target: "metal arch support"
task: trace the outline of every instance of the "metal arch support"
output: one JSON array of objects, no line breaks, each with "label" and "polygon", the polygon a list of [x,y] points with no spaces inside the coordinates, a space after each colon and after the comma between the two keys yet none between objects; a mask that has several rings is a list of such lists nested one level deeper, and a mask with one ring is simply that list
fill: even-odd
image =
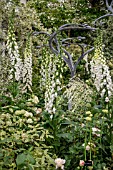
[{"label": "metal arch support", "polygon": [[[81,48],[81,55],[75,63],[73,61],[71,54],[63,48],[62,47],[66,45],[62,44],[68,41],[77,38],[85,39],[85,37],[76,37],[63,39],[61,42],[61,45],[57,38],[57,36],[60,32],[68,30],[84,30],[93,31],[97,29],[95,28],[93,28],[89,26],[86,24],[65,24],[60,27],[59,27],[57,31],[56,31],[51,34],[49,34],[46,32],[40,31],[42,32],[34,32],[33,35],[37,35],[44,34],[48,37],[48,43],[47,45],[37,46],[37,48],[41,48],[45,46],[49,46],[49,47],[51,50],[55,55],[59,55],[61,52],[60,48],[61,50],[62,48],[62,50],[67,57],[61,55],[63,59],[68,66],[70,70],[71,74],[71,77],[73,77],[75,73],[76,69],[76,68],[79,63],[84,57],[87,54],[91,52],[94,48],[94,47],[89,49],[88,51],[84,52],[84,48],[82,44],[78,43],[74,43],[74,42],[66,44],[68,45],[68,46],[72,44],[77,45]],[[53,44],[54,42],[54,46]]]}]

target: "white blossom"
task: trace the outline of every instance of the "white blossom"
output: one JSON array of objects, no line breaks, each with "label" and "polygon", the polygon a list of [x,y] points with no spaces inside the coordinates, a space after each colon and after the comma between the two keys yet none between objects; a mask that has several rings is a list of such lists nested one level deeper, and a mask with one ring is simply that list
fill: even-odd
[{"label": "white blossom", "polygon": [[26,123],[31,124],[33,123],[33,121],[30,117],[26,122]]},{"label": "white blossom", "polygon": [[52,121],[53,116],[51,113],[50,118]]},{"label": "white blossom", "polygon": [[26,117],[33,117],[33,114],[31,112],[27,112],[27,110],[24,115]]},{"label": "white blossom", "polygon": [[90,150],[90,146],[88,144],[86,147],[87,152],[88,151]]},{"label": "white blossom", "polygon": [[56,108],[54,106],[53,111],[54,114],[56,112]]},{"label": "white blossom", "polygon": [[107,96],[105,99],[105,102],[109,102],[109,98]]},{"label": "white blossom", "polygon": [[92,134],[96,135],[96,136],[100,137],[100,129],[94,127],[93,129],[92,127]]},{"label": "white blossom", "polygon": [[63,170],[64,170],[64,165],[66,161],[64,159],[58,158],[56,160],[55,158],[56,169],[61,168]]},{"label": "white blossom", "polygon": [[36,104],[40,103],[39,102],[39,100],[37,96],[33,95],[32,94],[33,99],[32,97],[32,102]]}]

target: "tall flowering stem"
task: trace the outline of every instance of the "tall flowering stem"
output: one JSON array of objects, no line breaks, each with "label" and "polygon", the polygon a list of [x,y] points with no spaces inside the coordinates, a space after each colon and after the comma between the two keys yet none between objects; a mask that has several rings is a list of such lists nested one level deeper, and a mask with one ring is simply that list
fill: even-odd
[{"label": "tall flowering stem", "polygon": [[26,46],[24,54],[24,61],[22,74],[23,82],[24,86],[22,91],[24,92],[22,93],[25,93],[29,91],[32,92],[32,49],[31,51],[32,40],[30,36],[29,35],[27,42],[26,41]]},{"label": "tall flowering stem", "polygon": [[7,78],[6,78],[8,74],[9,60],[6,54],[6,50],[5,52],[6,46],[4,41],[2,44],[2,47],[3,51],[1,52],[0,65],[0,86],[1,94],[5,93],[3,92],[7,90],[7,88],[6,88],[8,84],[9,83]]},{"label": "tall flowering stem", "polygon": [[18,45],[16,41],[16,38],[14,30],[14,24],[13,17],[10,17],[9,20],[8,34],[7,37],[7,44],[6,44],[9,57],[10,63],[9,79],[9,81],[20,81],[22,78],[22,68],[23,66],[22,59],[20,58]]},{"label": "tall flowering stem", "polygon": [[93,81],[94,79],[94,84],[97,90],[100,95],[100,96],[103,100],[104,98],[106,102],[108,102],[113,93],[113,84],[109,69],[108,65],[107,67],[106,59],[104,55],[103,48],[103,33],[102,30],[96,40],[95,45],[95,52],[93,57],[90,63],[91,67],[91,74]]},{"label": "tall flowering stem", "polygon": [[63,69],[62,66],[63,63],[61,57],[59,56],[53,55],[55,54],[48,53],[46,49],[43,49],[43,54],[41,64],[41,69],[40,74],[41,72],[41,77],[42,77],[40,86],[43,91],[45,91],[45,106],[46,112],[47,110],[50,114],[55,113],[56,107],[56,99],[58,94],[58,91],[62,90],[61,89],[61,84],[62,84],[61,82]]}]

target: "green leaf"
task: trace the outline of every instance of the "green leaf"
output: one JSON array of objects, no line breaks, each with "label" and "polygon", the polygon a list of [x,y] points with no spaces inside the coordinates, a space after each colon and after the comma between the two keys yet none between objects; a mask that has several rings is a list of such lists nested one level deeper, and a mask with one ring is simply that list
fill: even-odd
[{"label": "green leaf", "polygon": [[70,133],[63,133],[56,135],[59,137],[66,138],[70,139],[71,136]]},{"label": "green leaf", "polygon": [[28,170],[33,170],[32,166],[30,165],[28,165]]},{"label": "green leaf", "polygon": [[1,149],[0,147],[0,160],[3,156],[2,147]]},{"label": "green leaf", "polygon": [[97,166],[98,170],[101,170],[102,168],[101,164],[98,163]]},{"label": "green leaf", "polygon": [[4,164],[7,165],[12,163],[12,159],[11,156],[7,156],[5,157],[4,158]]},{"label": "green leaf", "polygon": [[26,159],[26,155],[22,153],[23,154],[19,154],[16,159],[16,162],[18,166],[25,163]]},{"label": "green leaf", "polygon": [[68,120],[66,120],[60,124],[64,125],[62,124],[67,125],[73,124],[72,123],[72,122]]},{"label": "green leaf", "polygon": [[35,164],[35,160],[29,153],[27,156],[27,160],[32,164]]}]

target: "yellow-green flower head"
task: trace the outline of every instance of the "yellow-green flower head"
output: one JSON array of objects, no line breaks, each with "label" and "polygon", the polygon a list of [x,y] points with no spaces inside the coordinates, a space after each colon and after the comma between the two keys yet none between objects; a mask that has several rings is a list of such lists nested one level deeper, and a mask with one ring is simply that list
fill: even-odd
[{"label": "yellow-green flower head", "polygon": [[86,114],[89,115],[92,113],[90,111],[86,111]]},{"label": "yellow-green flower head", "polygon": [[33,95],[32,96],[33,99],[32,100],[33,103],[38,104],[39,102],[39,100],[37,96]]},{"label": "yellow-green flower head", "polygon": [[6,132],[2,130],[1,132],[1,136],[5,136],[6,134]]},{"label": "yellow-green flower head", "polygon": [[86,107],[91,107],[91,105],[92,104],[88,103],[87,102]]},{"label": "yellow-green flower head", "polygon": [[33,114],[31,112],[27,112],[27,110],[24,115],[26,117],[33,117]]},{"label": "yellow-green flower head", "polygon": [[13,113],[13,109],[11,108],[9,108],[9,110],[12,114]]},{"label": "yellow-green flower head", "polygon": [[12,124],[12,122],[11,121],[7,121],[6,124],[7,126],[11,126]]},{"label": "yellow-green flower head", "polygon": [[29,119],[27,119],[26,123],[31,124],[33,123],[33,121],[30,117]]},{"label": "yellow-green flower head", "polygon": [[31,102],[30,102],[32,99],[28,99],[31,100],[27,102],[26,103],[27,106],[32,106],[35,105]]},{"label": "yellow-green flower head", "polygon": [[0,126],[4,126],[5,124],[5,122],[1,120],[0,121]]},{"label": "yellow-green flower head", "polygon": [[94,143],[88,142],[88,145],[91,147],[96,148],[96,145]]},{"label": "yellow-green flower head", "polygon": [[27,112],[23,109],[21,110],[17,110],[15,111],[15,115],[19,115],[24,114]]},{"label": "yellow-green flower head", "polygon": [[92,117],[94,115],[91,114],[88,116]]},{"label": "yellow-green flower head", "polygon": [[108,110],[104,109],[101,111],[104,113],[108,113]]},{"label": "yellow-green flower head", "polygon": [[91,121],[93,119],[91,117],[87,117],[85,118],[87,121]]},{"label": "yellow-green flower head", "polygon": [[4,113],[0,115],[1,120],[2,119],[5,119],[6,117],[6,113],[5,115]]}]

